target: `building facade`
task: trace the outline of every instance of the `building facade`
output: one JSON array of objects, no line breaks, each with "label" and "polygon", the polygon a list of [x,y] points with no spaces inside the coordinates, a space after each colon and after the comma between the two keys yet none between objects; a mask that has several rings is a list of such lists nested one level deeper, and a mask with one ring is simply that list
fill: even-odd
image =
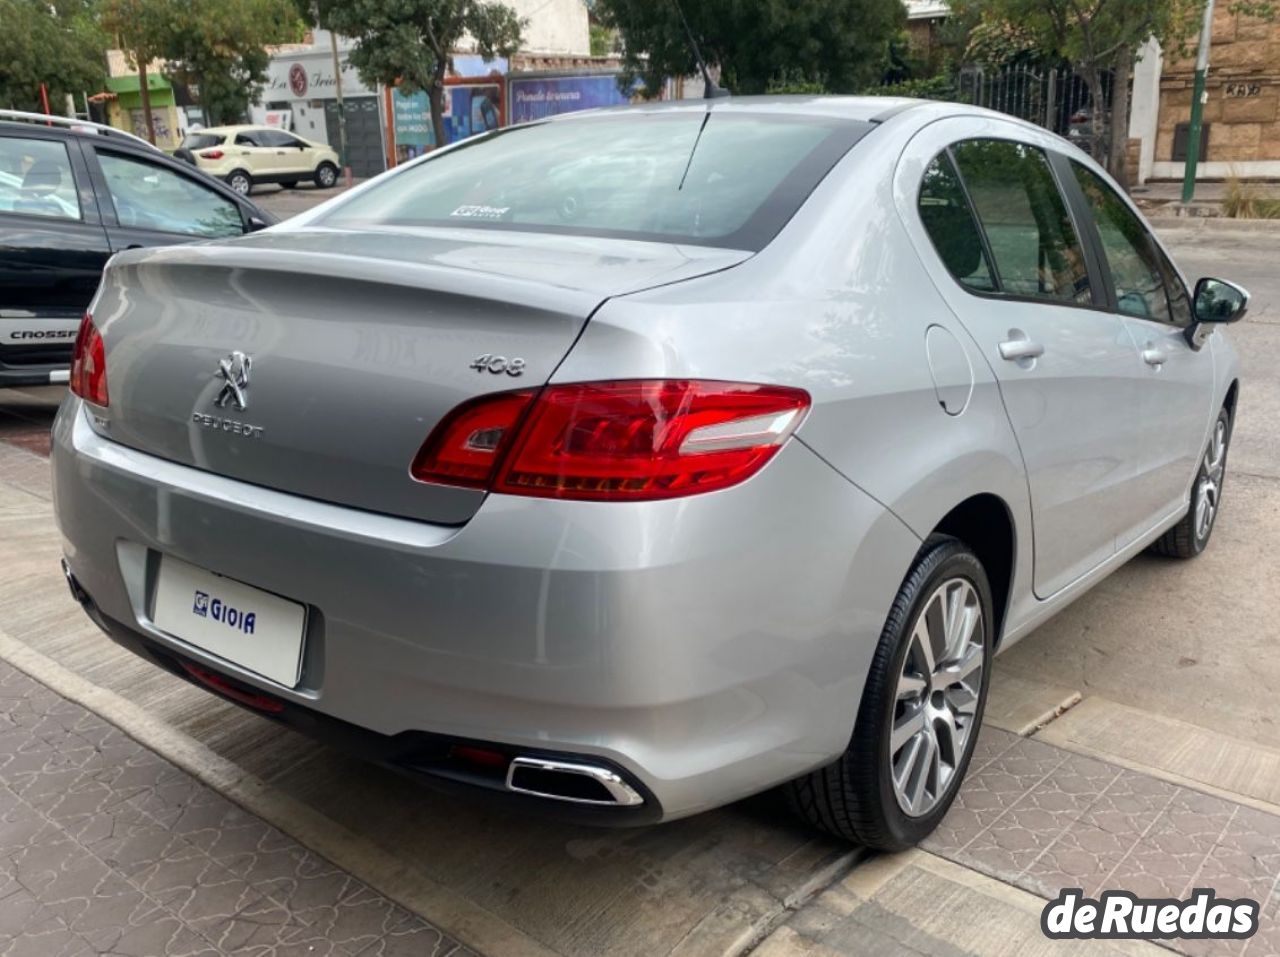
[{"label": "building facade", "polygon": [[[1214,10],[1210,63],[1203,109],[1204,132],[1197,179],[1280,179],[1280,23],[1233,12],[1229,4],[1221,3]],[[1195,72],[1195,52],[1165,51],[1163,57],[1153,45],[1135,68],[1134,110],[1131,114],[1130,135],[1144,141],[1138,179],[1182,179]]]}]

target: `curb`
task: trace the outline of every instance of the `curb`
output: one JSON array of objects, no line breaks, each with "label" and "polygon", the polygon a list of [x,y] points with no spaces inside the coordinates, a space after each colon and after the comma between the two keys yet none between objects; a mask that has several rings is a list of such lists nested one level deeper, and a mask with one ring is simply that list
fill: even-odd
[{"label": "curb", "polygon": [[1157,216],[1147,218],[1148,223],[1157,230],[1166,232],[1175,231],[1220,235],[1244,234],[1248,235],[1269,234],[1280,236],[1280,219],[1244,219],[1221,217],[1191,217]]},{"label": "curb", "polygon": [[394,855],[242,769],[193,738],[164,723],[116,693],[93,684],[0,629],[0,658],[55,692],[94,713],[212,789],[324,857],[391,900],[480,953],[537,957],[555,957],[554,952],[507,922],[439,884],[412,871]]}]

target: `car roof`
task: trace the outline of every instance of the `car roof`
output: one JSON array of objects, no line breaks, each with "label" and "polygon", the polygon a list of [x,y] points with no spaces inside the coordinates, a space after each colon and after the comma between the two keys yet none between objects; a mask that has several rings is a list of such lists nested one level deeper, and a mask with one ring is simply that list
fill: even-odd
[{"label": "car roof", "polygon": [[[836,118],[865,122],[878,122],[911,108],[928,104],[938,105],[938,101],[932,101],[890,96],[794,95],[768,95],[764,96],[732,96],[708,100],[703,98],[645,102],[638,104],[561,114],[548,118],[560,122],[621,113],[646,113],[713,112],[770,114],[824,118]],[[963,104],[956,104],[958,113],[966,110]]]}]

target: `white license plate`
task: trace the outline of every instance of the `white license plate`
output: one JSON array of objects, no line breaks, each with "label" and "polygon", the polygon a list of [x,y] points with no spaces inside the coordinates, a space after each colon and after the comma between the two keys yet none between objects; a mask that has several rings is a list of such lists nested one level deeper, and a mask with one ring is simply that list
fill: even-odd
[{"label": "white license plate", "polygon": [[155,595],[153,622],[160,630],[263,677],[291,688],[300,681],[305,617],[304,606],[167,556],[161,560]]}]

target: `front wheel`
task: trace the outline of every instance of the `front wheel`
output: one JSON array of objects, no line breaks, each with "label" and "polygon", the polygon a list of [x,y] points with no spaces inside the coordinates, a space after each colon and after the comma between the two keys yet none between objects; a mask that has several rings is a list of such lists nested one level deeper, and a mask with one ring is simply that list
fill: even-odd
[{"label": "front wheel", "polygon": [[912,846],[931,833],[949,809],[967,769],[985,708],[994,635],[992,600],[986,573],[976,555],[958,540],[939,536],[926,541],[897,595],[879,641],[864,689],[855,727],[847,751],[832,764],[786,785],[792,807],[812,824],[835,835],[878,850],[895,851]]},{"label": "front wheel", "polygon": [[1198,470],[1188,511],[1181,520],[1151,546],[1151,552],[1168,557],[1193,558],[1202,553],[1207,545],[1220,511],[1232,422],[1229,410],[1224,407],[1219,413]]},{"label": "front wheel", "polygon": [[317,187],[324,189],[332,188],[336,184],[338,177],[338,168],[331,163],[327,162],[323,162],[318,167],[315,174],[315,180]]}]

